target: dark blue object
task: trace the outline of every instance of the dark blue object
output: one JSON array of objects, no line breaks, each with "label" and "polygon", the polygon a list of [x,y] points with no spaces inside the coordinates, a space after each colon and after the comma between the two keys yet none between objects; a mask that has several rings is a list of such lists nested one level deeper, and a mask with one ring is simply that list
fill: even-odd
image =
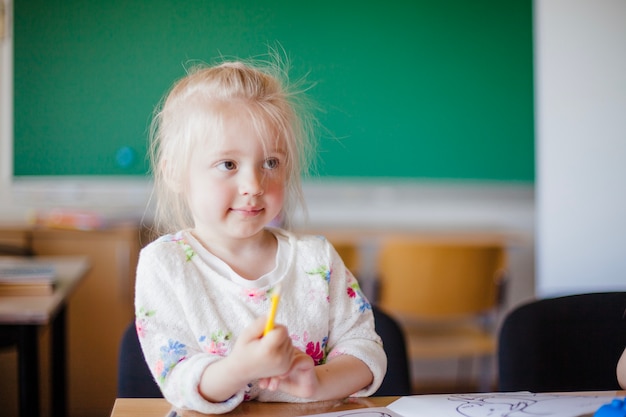
[{"label": "dark blue object", "polygon": [[616,365],[626,345],[626,291],[581,294],[537,300],[518,307],[508,314],[501,327],[499,338],[499,391],[559,392],[620,390],[616,375]]},{"label": "dark blue object", "polygon": [[163,397],[161,392],[149,369],[142,352],[134,321],[129,324],[125,330],[121,341],[118,365],[118,388],[117,397],[122,398],[159,398]]},{"label": "dark blue object", "polygon": [[388,360],[387,367],[387,372],[381,385],[372,396],[406,396],[412,394],[410,368],[407,352],[406,341],[403,330],[395,319],[375,305],[372,306],[375,323],[375,328],[382,340],[384,349]]},{"label": "dark blue object", "polygon": [[594,415],[594,417],[626,417],[626,401],[619,399],[614,399],[611,403],[603,405],[598,409]]}]

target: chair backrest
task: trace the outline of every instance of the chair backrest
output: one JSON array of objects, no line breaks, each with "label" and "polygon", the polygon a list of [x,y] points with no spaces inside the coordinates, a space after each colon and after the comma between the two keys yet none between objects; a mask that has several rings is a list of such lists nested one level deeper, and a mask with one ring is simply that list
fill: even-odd
[{"label": "chair backrest", "polygon": [[626,345],[626,292],[605,292],[573,295],[538,300],[519,306],[507,315],[500,330],[498,359],[499,375],[499,389],[503,391],[529,390],[535,392],[558,391],[619,390],[616,374],[617,362]]},{"label": "chair backrest", "polygon": [[373,310],[376,330],[383,342],[383,346],[387,357],[387,372],[381,385],[373,396],[403,396],[410,395],[412,391],[411,386],[411,381],[409,364],[404,333],[396,320],[374,305]]},{"label": "chair backrest", "polygon": [[379,256],[380,286],[379,304],[387,311],[395,315],[427,319],[437,319],[456,318],[489,312],[497,306],[499,299],[499,292],[506,264],[505,250],[501,244],[490,242],[474,242],[460,243],[441,241],[427,241],[397,238],[382,243]]},{"label": "chair backrest", "polygon": [[133,322],[128,325],[123,334],[120,347],[118,366],[118,388],[117,397],[122,398],[161,398],[162,394],[158,386],[152,376],[143,355],[136,330],[135,323]]},{"label": "chair backrest", "polygon": [[[411,394],[411,380],[404,335],[397,322],[374,305],[373,310],[376,329],[382,340],[388,360],[388,369],[382,384],[374,395],[378,396],[407,395]],[[120,351],[118,365],[118,387],[117,398],[157,398],[162,397],[162,393],[153,378],[145,361],[138,338],[134,322],[128,325],[124,332],[120,346]]]}]

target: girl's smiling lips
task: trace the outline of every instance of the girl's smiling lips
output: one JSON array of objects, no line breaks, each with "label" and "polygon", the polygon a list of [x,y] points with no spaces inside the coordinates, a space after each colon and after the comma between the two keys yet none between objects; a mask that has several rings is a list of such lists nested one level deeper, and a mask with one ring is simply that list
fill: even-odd
[{"label": "girl's smiling lips", "polygon": [[231,208],[231,211],[242,215],[251,217],[255,216],[259,214],[264,210],[263,208],[253,207],[244,207],[240,208]]}]

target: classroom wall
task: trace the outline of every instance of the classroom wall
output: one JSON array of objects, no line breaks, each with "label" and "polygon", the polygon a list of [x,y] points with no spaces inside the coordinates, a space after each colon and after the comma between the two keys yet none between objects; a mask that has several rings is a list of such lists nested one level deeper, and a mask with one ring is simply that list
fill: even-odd
[{"label": "classroom wall", "polygon": [[536,69],[537,209],[537,293],[541,296],[616,289],[626,290],[626,26],[626,2],[618,0],[535,0]]}]

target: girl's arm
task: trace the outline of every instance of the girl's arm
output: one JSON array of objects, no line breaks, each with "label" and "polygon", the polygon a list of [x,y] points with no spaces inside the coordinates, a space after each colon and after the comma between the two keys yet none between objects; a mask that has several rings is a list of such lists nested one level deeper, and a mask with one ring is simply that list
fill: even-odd
[{"label": "girl's arm", "polygon": [[315,395],[316,399],[333,399],[344,398],[370,385],[373,381],[373,375],[371,370],[365,363],[358,359],[349,355],[342,355],[333,359],[326,364],[316,367],[316,371],[317,377],[320,383],[318,392]]},{"label": "girl's arm", "polygon": [[624,351],[621,356],[621,357],[618,362],[616,372],[618,381],[621,387],[621,388],[626,390],[626,347]]}]

